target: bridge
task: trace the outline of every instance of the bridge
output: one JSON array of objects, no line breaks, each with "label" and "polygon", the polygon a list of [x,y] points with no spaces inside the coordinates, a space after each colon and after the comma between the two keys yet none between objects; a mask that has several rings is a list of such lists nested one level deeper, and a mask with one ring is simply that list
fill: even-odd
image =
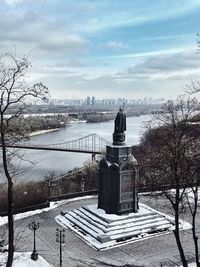
[{"label": "bridge", "polygon": [[81,138],[75,140],[59,143],[42,145],[42,144],[22,143],[17,144],[8,146],[6,147],[19,148],[24,149],[45,150],[56,151],[71,152],[84,153],[88,153],[93,155],[100,154],[104,153],[106,145],[111,145],[111,143],[97,134],[95,133],[96,134],[91,134]]}]

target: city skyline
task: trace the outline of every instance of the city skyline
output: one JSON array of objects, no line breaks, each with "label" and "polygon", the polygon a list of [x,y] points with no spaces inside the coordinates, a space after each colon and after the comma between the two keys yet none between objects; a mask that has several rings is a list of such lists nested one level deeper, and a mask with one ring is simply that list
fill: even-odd
[{"label": "city skyline", "polygon": [[185,86],[193,80],[198,80],[200,71],[200,56],[197,52],[197,45],[196,41],[199,30],[198,26],[200,22],[199,14],[200,8],[200,0],[178,0],[170,2],[165,0],[156,1],[144,0],[127,1],[101,0],[64,0],[57,1],[49,0],[1,0],[0,5],[0,30],[1,34],[0,47],[1,53],[10,52],[18,56],[27,55],[32,64],[27,79],[32,82],[41,81],[48,86],[53,98],[83,98],[89,95],[99,98],[122,98],[141,99],[145,97],[162,98],[169,99],[185,92]]},{"label": "city skyline", "polygon": [[[115,105],[123,107],[124,103],[126,105],[148,104],[162,104],[166,102],[166,99],[162,98],[151,98],[153,97],[148,98],[144,97],[144,98],[133,99],[119,98],[96,98],[93,96],[88,96],[85,98],[81,98],[61,99],[57,99],[51,98],[46,101],[46,105],[51,104],[58,105],[56,104],[65,105]],[[41,102],[38,104],[42,104],[42,100]],[[32,102],[35,103],[35,101]]]}]

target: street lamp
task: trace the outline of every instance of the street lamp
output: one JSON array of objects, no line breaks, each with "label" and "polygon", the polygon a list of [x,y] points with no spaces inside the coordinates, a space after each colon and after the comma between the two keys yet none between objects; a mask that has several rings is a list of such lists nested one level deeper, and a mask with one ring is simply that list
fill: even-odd
[{"label": "street lamp", "polygon": [[34,220],[33,222],[29,223],[28,228],[29,226],[29,229],[34,231],[34,247],[33,251],[31,255],[31,259],[36,261],[38,258],[38,254],[36,250],[36,241],[35,237],[36,231],[39,227],[40,225],[38,221],[37,224]]},{"label": "street lamp", "polygon": [[57,228],[56,231],[56,242],[60,243],[60,262],[59,267],[63,267],[62,262],[62,244],[65,243],[65,230],[63,229],[61,230]]}]

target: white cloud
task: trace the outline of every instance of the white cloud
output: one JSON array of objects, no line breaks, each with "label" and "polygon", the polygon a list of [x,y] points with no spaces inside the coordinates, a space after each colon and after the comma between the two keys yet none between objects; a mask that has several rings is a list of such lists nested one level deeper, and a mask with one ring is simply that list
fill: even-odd
[{"label": "white cloud", "polygon": [[138,1],[130,1],[124,1],[118,5],[118,9],[116,9],[116,1],[110,1],[110,5],[107,0],[104,1],[102,0],[98,2],[94,2],[94,5],[97,5],[95,10],[97,14],[103,12],[104,16],[98,16],[90,23],[92,21],[86,21],[86,25],[79,26],[79,30],[81,26],[81,31],[92,32],[106,30],[110,30],[116,28],[146,24],[150,22],[157,22],[163,20],[175,18],[188,14],[194,11],[200,7],[200,3],[198,0],[188,1],[178,0],[170,2],[170,6],[167,1]]},{"label": "white cloud", "polygon": [[2,9],[0,11],[0,52],[2,53],[15,50],[16,46],[17,55],[19,56],[30,53],[31,59],[33,65],[46,65],[53,61],[57,63],[61,60],[65,60],[68,66],[70,63],[77,66],[78,59],[84,52],[88,43],[87,39],[78,33],[71,32],[70,29],[66,29],[58,26],[60,25],[52,22],[48,22],[37,15],[31,12],[26,12],[23,14],[19,14],[11,10],[5,14]]},{"label": "white cloud", "polygon": [[112,41],[110,41],[105,44],[106,46],[107,47],[113,49],[121,48],[125,46],[124,45],[122,42]]},{"label": "white cloud", "polygon": [[7,5],[14,5],[24,1],[25,0],[4,0]]},{"label": "white cloud", "polygon": [[152,51],[151,50],[142,52],[137,52],[133,53],[123,54],[112,56],[114,58],[119,58],[117,59],[124,58],[137,58],[141,57],[147,58],[153,56],[167,55],[172,54],[184,52],[188,50],[191,51],[193,49],[194,52],[195,50],[195,46],[191,46],[193,47],[184,47],[172,48],[159,50],[159,49]]},{"label": "white cloud", "polygon": [[[173,95],[188,81],[199,74],[199,63],[198,56],[194,54],[195,48],[195,39],[193,52],[184,48],[191,46],[193,32],[188,27],[185,31],[181,25],[187,22],[187,16],[184,22],[184,14],[189,14],[200,6],[200,0],[177,0],[170,4],[166,1],[135,0],[119,1],[118,6],[115,1],[99,0],[62,0],[58,1],[50,0],[5,0],[7,5],[0,3],[0,53],[7,52],[9,47],[17,52],[19,56],[30,53],[30,57],[33,67],[29,78],[33,81],[40,79],[49,86],[49,90],[53,90],[52,95],[59,97],[85,96],[85,92],[113,97],[120,97],[124,94],[128,97],[143,94],[160,94],[169,86]],[[180,28],[176,25],[180,31],[168,31],[173,27],[172,24],[165,26],[170,22],[169,18],[175,18]],[[151,32],[147,32],[147,28],[133,26],[138,25],[143,25],[147,23]],[[160,20],[164,20],[161,26]],[[167,28],[168,34],[164,34]]]},{"label": "white cloud", "polygon": [[167,77],[177,76],[179,74],[185,77],[190,76],[194,73],[195,74],[199,71],[200,67],[200,64],[199,57],[195,52],[194,50],[189,50],[191,51],[186,51],[177,53],[169,54],[162,54],[154,56],[148,58],[142,63],[136,64],[135,66],[127,68],[127,70],[123,73],[121,75],[125,74],[130,75],[154,75],[151,77],[160,77],[165,75]]}]

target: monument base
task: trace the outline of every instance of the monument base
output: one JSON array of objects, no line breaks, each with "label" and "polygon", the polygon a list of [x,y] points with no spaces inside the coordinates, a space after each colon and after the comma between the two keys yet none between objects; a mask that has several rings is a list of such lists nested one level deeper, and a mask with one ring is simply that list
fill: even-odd
[{"label": "monument base", "polygon": [[[66,212],[61,212],[61,215],[57,216],[56,219],[57,223],[63,227],[68,228],[74,232],[79,237],[85,241],[89,245],[98,250],[109,248],[125,243],[130,242],[138,241],[142,239],[147,238],[166,233],[170,233],[174,228],[174,218],[155,210],[144,204],[140,204],[139,211],[136,213],[131,213],[124,215],[116,215],[106,214],[104,210],[98,209],[96,205],[90,205]],[[192,226],[188,223],[180,221],[180,229],[183,229],[183,225],[188,227]]]},{"label": "monument base", "polygon": [[125,134],[123,133],[113,133],[113,145],[117,145],[122,146],[120,145],[125,145]]},{"label": "monument base", "polygon": [[137,163],[136,159],[132,156],[132,146],[122,146],[110,145],[106,147],[106,157],[101,159],[99,166],[99,187],[98,204],[98,208],[104,209],[106,213],[111,214],[115,214],[119,215],[128,213],[133,212],[137,212],[138,208],[137,183],[138,172],[137,171]]}]

